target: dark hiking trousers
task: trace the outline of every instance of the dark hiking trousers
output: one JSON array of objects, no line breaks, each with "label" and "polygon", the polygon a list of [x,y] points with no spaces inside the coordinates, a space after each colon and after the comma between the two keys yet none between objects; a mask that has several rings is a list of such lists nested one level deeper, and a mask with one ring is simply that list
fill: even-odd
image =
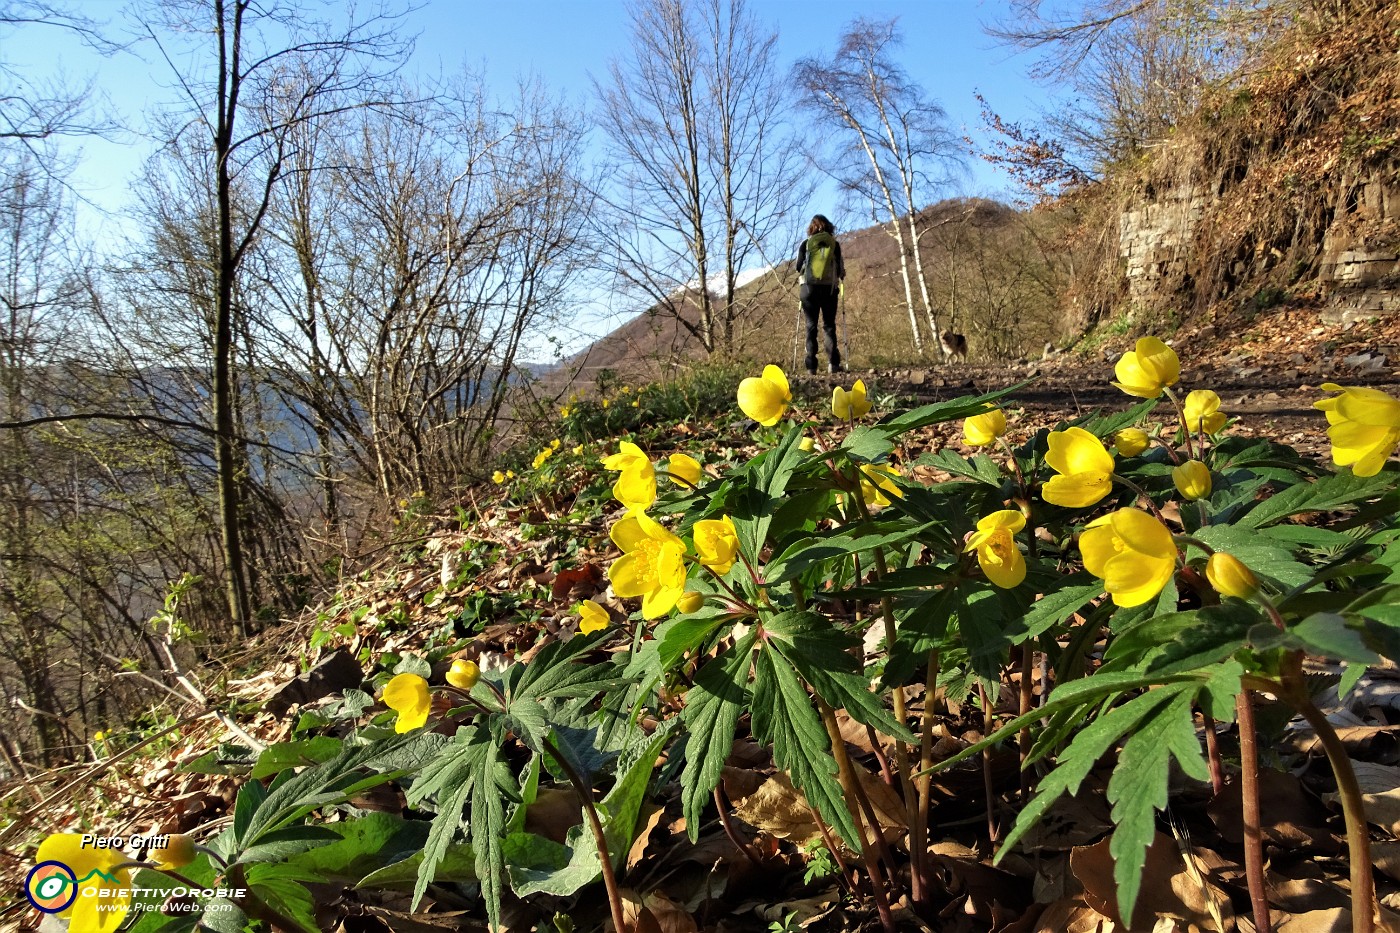
[{"label": "dark hiking trousers", "polygon": [[817,329],[819,316],[824,333],[826,353],[832,370],[837,372],[841,367],[841,360],[837,337],[836,323],[838,304],[838,290],[834,287],[812,284],[803,284],[800,291],[800,304],[806,323],[806,349],[805,366],[808,373],[815,373],[817,368]]}]

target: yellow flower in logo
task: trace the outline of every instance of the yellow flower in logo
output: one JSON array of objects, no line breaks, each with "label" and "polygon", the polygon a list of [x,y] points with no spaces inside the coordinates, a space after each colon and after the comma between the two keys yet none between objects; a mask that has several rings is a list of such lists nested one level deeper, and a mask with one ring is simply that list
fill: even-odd
[{"label": "yellow flower in logo", "polygon": [[739,407],[745,415],[765,426],[775,425],[782,416],[792,398],[787,377],[777,365],[768,364],[764,369],[761,377],[748,377],[739,384],[737,396]]},{"label": "yellow flower in logo", "polygon": [[858,379],[849,392],[839,386],[833,388],[832,409],[834,415],[841,420],[850,420],[864,416],[871,409],[871,404],[866,397],[866,389],[862,380]]},{"label": "yellow flower in logo", "polygon": [[667,471],[677,485],[689,484],[691,486],[698,486],[700,482],[702,473],[700,463],[694,458],[683,453],[676,453],[669,456]]},{"label": "yellow flower in logo", "polygon": [[999,408],[995,408],[990,411],[966,418],[963,424],[964,443],[972,447],[980,447],[989,446],[1005,433],[1007,425],[1004,412]]},{"label": "yellow flower in logo", "polygon": [[1111,383],[1133,397],[1156,398],[1166,386],[1174,385],[1179,380],[1179,361],[1175,351],[1156,337],[1143,337],[1136,341],[1135,350],[1125,353],[1115,364],[1115,373],[1118,381]]},{"label": "yellow flower in logo", "polygon": [[1210,470],[1202,461],[1190,460],[1172,468],[1172,479],[1179,493],[1188,501],[1193,501],[1210,496],[1212,488],[1212,482]]},{"label": "yellow flower in logo", "polygon": [[1048,435],[1048,451],[1045,456],[1046,463],[1059,474],[1043,484],[1042,495],[1046,502],[1065,507],[1078,508],[1090,506],[1100,501],[1110,490],[1115,461],[1099,439],[1089,432],[1079,427],[1071,427],[1062,432],[1053,432]]},{"label": "yellow flower in logo", "polygon": [[1361,387],[1346,388],[1328,382],[1322,386],[1324,390],[1343,394],[1315,402],[1313,407],[1325,412],[1329,424],[1328,435],[1331,442],[1333,460],[1339,466],[1351,465],[1355,476],[1368,477],[1377,474],[1400,440],[1400,402],[1380,390]]},{"label": "yellow flower in logo", "polygon": [[607,457],[602,461],[605,469],[622,471],[613,488],[614,497],[630,510],[645,510],[655,502],[657,492],[654,466],[645,454],[637,445],[625,441],[620,444],[620,452]]},{"label": "yellow flower in logo", "polygon": [[623,597],[642,597],[643,618],[658,618],[670,610],[683,592],[686,574],[683,558],[685,543],[643,512],[630,512],[613,526],[609,536],[625,554],[610,566],[608,573],[615,593]]},{"label": "yellow flower in logo", "polygon": [[[42,903],[56,907],[68,900],[68,905],[56,913],[59,918],[69,920],[68,929],[88,933],[111,933],[121,927],[127,916],[131,899],[129,870],[115,867],[130,859],[119,850],[95,848],[83,845],[83,835],[74,833],[52,834],[40,844],[34,858],[37,866],[47,862],[60,862],[72,872],[72,879],[60,871],[47,873],[43,868],[30,882],[30,894]],[[76,880],[76,891],[71,887]]]},{"label": "yellow flower in logo", "polygon": [[453,661],[449,670],[446,675],[446,679],[449,684],[463,690],[470,690],[478,681],[480,677],[480,668],[475,662],[468,659],[457,658]]},{"label": "yellow flower in logo", "polygon": [[574,608],[581,616],[579,632],[583,634],[588,634],[605,629],[610,621],[610,617],[605,607],[591,599],[585,599]]},{"label": "yellow flower in logo", "polygon": [[1207,434],[1215,434],[1223,428],[1228,417],[1219,410],[1221,402],[1218,394],[1210,390],[1194,390],[1188,394],[1183,404],[1184,426],[1188,432],[1194,434],[1203,431]]},{"label": "yellow flower in logo", "polygon": [[384,704],[398,713],[395,725],[396,732],[403,733],[422,727],[426,722],[431,703],[427,682],[420,676],[408,673],[396,675],[386,686],[382,697]]},{"label": "yellow flower in logo", "polygon": [[1013,535],[1024,528],[1026,521],[1024,516],[1019,510],[999,510],[977,521],[977,530],[969,539],[964,552],[976,551],[979,564],[989,580],[998,587],[1009,589],[1019,585],[1025,578],[1027,571],[1025,560],[1015,543]]},{"label": "yellow flower in logo", "polygon": [[1149,445],[1150,441],[1148,435],[1139,428],[1126,428],[1114,433],[1114,443],[1118,453],[1124,456],[1135,456],[1143,452]]},{"label": "yellow flower in logo", "polygon": [[1216,590],[1223,595],[1236,597],[1242,599],[1249,599],[1259,589],[1259,581],[1253,572],[1244,564],[1232,555],[1216,551],[1208,560],[1205,571],[1207,579]]},{"label": "yellow flower in logo", "polygon": [[700,562],[715,573],[722,576],[729,571],[737,559],[739,544],[736,529],[731,518],[726,515],[718,520],[704,520],[697,522],[694,527],[695,548]]},{"label": "yellow flower in logo", "polygon": [[1126,607],[1141,605],[1158,595],[1170,580],[1176,569],[1177,550],[1169,530],[1155,516],[1133,509],[1120,509],[1091,523],[1080,537],[1080,548],[1085,568],[1103,581],[1115,605]]}]

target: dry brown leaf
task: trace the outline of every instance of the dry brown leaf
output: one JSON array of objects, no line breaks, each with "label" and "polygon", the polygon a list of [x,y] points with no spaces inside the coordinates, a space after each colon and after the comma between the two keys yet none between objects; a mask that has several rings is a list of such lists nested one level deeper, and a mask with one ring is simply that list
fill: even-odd
[{"label": "dry brown leaf", "polygon": [[[1400,836],[1400,767],[1378,764],[1370,762],[1352,761],[1353,766],[1362,794],[1368,822],[1386,829],[1394,836]],[[1339,800],[1337,793],[1323,796],[1329,802]]]},{"label": "dry brown leaf", "polygon": [[659,824],[665,813],[664,808],[650,802],[643,803],[639,819],[640,830],[629,851],[625,864],[628,870],[634,867],[644,856],[652,830]]},{"label": "dry brown leaf", "polygon": [[821,837],[820,832],[812,816],[805,798],[793,786],[785,773],[779,772],[766,780],[757,790],[736,804],[735,812],[738,817],[753,826],[778,838],[789,839],[801,846]]},{"label": "dry brown leaf", "polygon": [[[1190,877],[1176,842],[1166,834],[1158,833],[1144,855],[1142,884],[1133,919],[1133,928],[1148,928],[1151,918],[1163,916],[1185,920],[1203,929],[1216,929],[1207,899],[1212,897],[1228,928],[1232,916],[1228,896],[1207,878],[1204,888]],[[1109,918],[1118,921],[1117,886],[1114,880],[1114,860],[1109,851],[1110,839],[1091,846],[1075,848],[1070,855],[1070,869],[1085,888],[1084,901]]]},{"label": "dry brown leaf", "polygon": [[1114,933],[1117,928],[1113,921],[1090,906],[1080,897],[1072,897],[1051,903],[1040,916],[1038,923],[1033,927],[1034,933]]},{"label": "dry brown leaf", "polygon": [[524,826],[525,830],[562,844],[566,841],[566,835],[569,828],[582,822],[582,810],[577,796],[573,789],[543,788],[538,791],[536,801],[528,806]]},{"label": "dry brown leaf", "polygon": [[698,933],[698,926],[692,916],[660,892],[654,891],[642,894],[628,887],[619,890],[623,904],[623,917],[632,933]]},{"label": "dry brown leaf", "polygon": [[1388,842],[1371,842],[1371,848],[1372,860],[1377,870],[1395,880],[1400,880],[1400,842]]},{"label": "dry brown leaf", "polygon": [[[1260,769],[1259,776],[1263,838],[1268,843],[1294,849],[1307,846],[1326,852],[1337,852],[1341,845],[1326,824],[1325,813],[1304,790],[1299,780],[1292,774],[1270,769]],[[1208,813],[1223,837],[1232,844],[1241,844],[1243,839],[1242,808],[1240,782],[1232,779],[1208,806]]]},{"label": "dry brown leaf", "polygon": [[1350,933],[1352,924],[1350,910],[1343,908],[1332,908],[1291,915],[1283,924],[1276,927],[1279,933]]}]

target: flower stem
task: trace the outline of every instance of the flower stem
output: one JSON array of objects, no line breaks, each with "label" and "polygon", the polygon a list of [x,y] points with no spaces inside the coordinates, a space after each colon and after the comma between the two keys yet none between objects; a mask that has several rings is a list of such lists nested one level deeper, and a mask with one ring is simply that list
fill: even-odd
[{"label": "flower stem", "polygon": [[587,785],[554,743],[545,737],[542,741],[542,746],[554,759],[574,787],[588,819],[594,835],[602,870],[603,879],[609,900],[614,926],[619,933],[627,931],[621,896],[603,828],[592,798],[591,787]]},{"label": "flower stem", "polygon": [[748,859],[754,866],[761,866],[761,861],[750,845],[740,838],[729,817],[727,802],[724,797],[721,784],[717,784],[712,791],[717,810],[723,830],[730,840]]},{"label": "flower stem", "polygon": [[1272,933],[1271,919],[1266,896],[1259,795],[1257,740],[1254,723],[1252,690],[1243,689],[1236,698],[1236,709],[1240,732],[1242,809],[1246,875],[1254,920],[1257,933]]}]

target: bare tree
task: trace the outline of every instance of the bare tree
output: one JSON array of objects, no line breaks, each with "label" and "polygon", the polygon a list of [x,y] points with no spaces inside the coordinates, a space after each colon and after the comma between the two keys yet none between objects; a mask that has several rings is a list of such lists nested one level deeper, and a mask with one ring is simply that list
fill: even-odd
[{"label": "bare tree", "polygon": [[802,93],[801,105],[816,116],[819,125],[829,130],[833,144],[824,169],[836,178],[845,191],[867,203],[873,220],[883,224],[899,246],[900,267],[913,342],[921,355],[924,344],[914,298],[914,286],[918,285],[924,318],[935,345],[940,330],[937,312],[929,296],[920,249],[919,211],[960,165],[961,151],[957,138],[947,129],[945,112],[913,82],[891,56],[902,40],[895,20],[873,21],[859,18],[843,34],[834,59],[804,58],[795,65],[795,80]]},{"label": "bare tree", "polygon": [[609,198],[617,223],[610,226],[608,240],[620,279],[652,308],[673,317],[709,352],[727,352],[732,346],[734,327],[752,305],[739,294],[740,273],[757,265],[767,267],[788,250],[779,238],[810,189],[804,185],[797,152],[782,124],[783,94],[776,65],[776,33],[761,28],[742,0],[643,0],[632,9],[632,49],[628,59],[611,63],[607,80],[595,83],[601,121],[619,170]]},{"label": "bare tree", "polygon": [[[243,633],[251,631],[251,607],[241,528],[245,522],[239,478],[246,463],[239,450],[240,429],[236,419],[237,374],[234,367],[235,288],[244,261],[258,235],[275,190],[283,178],[297,126],[378,101],[377,84],[402,61],[408,46],[393,32],[393,19],[382,12],[337,29],[302,17],[292,4],[256,4],[249,0],[190,0],[178,6],[163,7],[164,19],[147,23],[147,33],[175,73],[194,121],[181,130],[198,134],[211,155],[206,183],[214,198],[214,253],[208,258],[213,281],[212,346],[212,408],[228,603],[231,617]],[[189,31],[212,36],[211,58],[202,70],[180,67],[167,47],[171,36]],[[235,204],[236,188],[246,194],[246,203]],[[277,121],[260,120],[272,111],[281,115]],[[278,100],[280,107],[257,107],[268,100]]]}]

